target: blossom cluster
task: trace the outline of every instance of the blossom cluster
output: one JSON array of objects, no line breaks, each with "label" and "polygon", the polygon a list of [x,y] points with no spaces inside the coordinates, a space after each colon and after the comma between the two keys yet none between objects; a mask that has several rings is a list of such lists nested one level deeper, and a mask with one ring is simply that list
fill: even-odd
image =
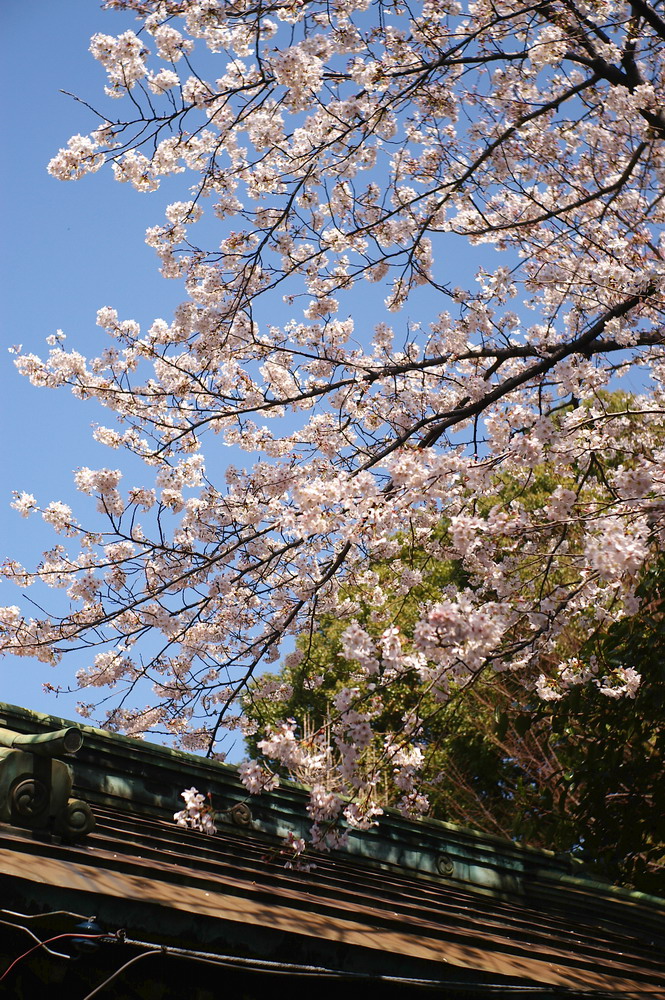
[{"label": "blossom cluster", "polygon": [[194,830],[213,836],[217,831],[214,821],[214,812],[205,796],[198,792],[197,788],[192,787],[180,793],[185,803],[185,808],[174,814],[174,820],[179,826]]}]

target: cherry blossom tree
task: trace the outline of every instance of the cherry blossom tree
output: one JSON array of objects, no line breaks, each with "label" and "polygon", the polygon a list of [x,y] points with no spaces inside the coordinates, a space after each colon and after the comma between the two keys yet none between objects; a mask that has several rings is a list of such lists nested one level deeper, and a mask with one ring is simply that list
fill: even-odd
[{"label": "cherry blossom tree", "polygon": [[[546,700],[525,690],[520,678],[511,672],[480,675],[460,696],[443,703],[424,691],[414,671],[382,689],[380,711],[371,722],[375,735],[365,757],[365,770],[373,773],[373,797],[381,807],[398,804],[403,792],[394,784],[392,762],[383,760],[378,734],[396,730],[404,711],[417,705],[423,761],[419,776],[420,789],[429,799],[428,815],[557,853],[572,853],[601,876],[653,893],[665,886],[665,834],[661,828],[665,797],[662,779],[662,761],[665,742],[665,578],[662,556],[644,575],[637,590],[641,608],[586,639],[573,629],[560,635],[555,666],[575,658],[577,674],[585,670],[588,679],[564,697]],[[343,788],[339,754],[331,736],[335,724],[334,699],[348,684],[354,666],[341,655],[341,639],[347,624],[330,615],[320,617],[315,635],[300,638],[310,669],[305,677],[299,665],[256,678],[243,700],[243,712],[256,723],[256,732],[247,738],[248,751],[272,769],[275,763],[261,753],[272,749],[264,731],[287,717],[295,719],[301,735],[327,754],[319,779],[329,791]],[[423,584],[395,609],[384,607],[384,619],[396,620],[403,637],[410,637],[420,603],[436,601],[459,567],[429,563]],[[618,665],[639,673],[642,680],[627,698],[596,682],[599,674]],[[370,607],[362,606],[359,623],[377,638],[383,630]],[[290,777],[301,780],[297,760],[295,768],[282,767]],[[529,491],[532,504],[539,501],[537,486]],[[545,472],[539,486],[552,492]]]},{"label": "cherry blossom tree", "polygon": [[[313,820],[328,832],[344,809],[349,824],[369,823],[377,808],[364,760],[385,689],[413,671],[435,700],[456,697],[478,677],[511,670],[526,690],[553,701],[589,678],[573,662],[552,668],[563,626],[588,634],[636,609],[637,578],[663,528],[663,240],[663,49],[665,22],[658,2],[609,0],[419,0],[110,0],[105,6],[136,13],[136,30],[92,37],[91,52],[108,73],[103,105],[91,100],[91,133],[72,137],[48,165],[54,177],[72,181],[103,169],[151,196],[182,178],[182,200],[169,202],[146,235],[166,278],[182,281],[187,296],[171,319],[157,318],[147,331],[106,305],[97,316],[109,344],[90,360],[57,339],[46,358],[20,354],[16,365],[35,385],[69,388],[109,409],[109,426],[94,431],[99,442],[144,461],[144,478],[126,485],[116,467],[78,470],[77,490],[96,499],[97,513],[18,493],[14,505],[24,515],[39,513],[63,537],[34,572],[9,560],[4,576],[64,589],[68,607],[30,619],[15,605],[1,611],[4,649],[56,663],[69,648],[89,648],[91,664],[77,675],[82,690],[111,687],[118,697],[105,723],[133,734],[163,728],[189,746],[214,752],[224,728],[241,725],[236,704],[251,678],[326,612],[348,622],[343,648],[356,673],[338,697],[334,733],[348,805],[315,781],[326,756],[286,723],[265,736],[272,758],[311,770]],[[466,579],[422,607],[408,643],[392,625],[377,640],[357,622],[351,587],[378,611],[419,584],[423,573],[408,557],[409,547],[461,563]],[[382,737],[408,812],[428,809],[418,785],[420,720],[416,709]],[[629,665],[600,671],[591,681],[613,696],[633,696],[641,679]],[[630,411],[614,411],[602,390],[632,370],[640,373]],[[535,509],[521,499],[543,464],[559,483]],[[218,473],[221,447],[247,452],[247,464]],[[244,774],[252,791],[274,782],[274,775],[251,763]],[[378,559],[389,569],[379,577],[370,567]]]}]

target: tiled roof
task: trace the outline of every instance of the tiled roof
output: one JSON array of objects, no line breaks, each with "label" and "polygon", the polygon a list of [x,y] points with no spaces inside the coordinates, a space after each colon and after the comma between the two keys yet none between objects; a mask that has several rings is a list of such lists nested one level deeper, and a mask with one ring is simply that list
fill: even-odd
[{"label": "tiled roof", "polygon": [[[253,827],[241,830],[227,823],[214,838],[177,827],[170,818],[181,787],[192,783],[186,756],[91,731],[73,771],[80,776],[77,793],[88,798],[96,818],[96,830],[79,844],[49,842],[8,824],[0,825],[0,886],[11,883],[29,906],[52,905],[58,891],[80,899],[79,912],[94,912],[111,927],[119,912],[132,934],[150,934],[156,943],[209,944],[211,940],[243,942],[237,953],[266,955],[278,940],[280,956],[289,955],[287,940],[297,961],[312,951],[330,956],[357,951],[395,966],[396,960],[432,980],[456,982],[461,976],[499,982],[594,992],[665,999],[665,902],[585,880],[554,858],[506,844],[503,857],[498,841],[437,823],[408,824],[389,816],[384,834],[359,836],[350,853],[316,856],[312,871],[285,868],[279,838],[270,829],[270,797],[261,801]],[[105,747],[107,768],[135,751],[137,794],[122,802],[118,775],[98,770]],[[274,808],[282,826],[291,814],[294,827],[304,822],[303,796],[298,788],[278,792]],[[438,875],[431,865],[396,864],[389,859],[397,855],[414,858],[421,838],[424,851],[454,859],[452,876]],[[198,762],[222,783],[215,795],[243,795],[231,769]],[[181,770],[169,802],[165,782],[171,770]],[[183,929],[194,914],[205,941]],[[483,874],[490,866],[493,857],[495,880]],[[155,758],[146,770],[146,754]]]}]

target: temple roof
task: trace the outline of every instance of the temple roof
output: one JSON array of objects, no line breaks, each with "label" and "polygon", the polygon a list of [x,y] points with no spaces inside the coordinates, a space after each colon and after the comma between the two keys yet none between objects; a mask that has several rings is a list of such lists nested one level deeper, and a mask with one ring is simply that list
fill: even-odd
[{"label": "temple roof", "polygon": [[[234,767],[82,725],[83,745],[74,758],[63,757],[73,774],[73,795],[90,806],[96,827],[81,838],[7,820],[0,824],[0,919],[20,931],[39,927],[38,940],[55,933],[74,935],[79,916],[94,916],[104,935],[95,961],[100,980],[125,962],[157,951],[181,964],[224,965],[232,975],[310,977],[342,983],[350,996],[364,983],[401,996],[444,986],[449,996],[646,996],[665,999],[665,901],[589,879],[576,861],[521,847],[500,839],[434,821],[409,822],[390,811],[371,832],[351,831],[348,850],[313,855],[311,871],[286,867],[282,839],[289,829],[299,836],[308,826],[305,789],[288,782],[269,794],[248,798]],[[211,797],[220,817],[215,837],[177,827],[172,814],[181,807],[180,791],[192,785]],[[67,721],[0,704],[0,725],[15,733],[35,735],[72,727]],[[14,956],[4,952],[0,975]],[[29,756],[25,745],[9,752]],[[86,983],[95,984],[94,969]]]}]

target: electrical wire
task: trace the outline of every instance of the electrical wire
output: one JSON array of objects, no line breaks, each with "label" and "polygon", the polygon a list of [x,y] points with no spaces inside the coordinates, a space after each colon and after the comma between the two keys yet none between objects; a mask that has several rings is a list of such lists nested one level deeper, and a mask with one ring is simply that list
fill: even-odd
[{"label": "electrical wire", "polygon": [[12,923],[8,921],[0,920],[0,924],[10,927],[14,929],[23,931],[29,935],[34,940],[43,947],[46,952],[56,957],[69,959],[72,957],[64,953],[58,952],[53,949],[48,948],[30,929],[18,924]]},{"label": "electrical wire", "polygon": [[[124,937],[124,943],[131,946],[142,947],[179,957],[196,959],[239,969],[277,974],[312,976],[334,979],[421,986],[427,988],[439,988],[459,985],[466,987],[467,983],[457,983],[449,981],[364,973],[345,970],[338,970],[320,966],[270,961],[266,959],[253,959],[240,956],[224,955],[173,946],[161,946],[146,941]],[[510,989],[526,991],[543,990],[543,986],[505,986],[501,985],[501,989]],[[547,988],[565,995],[570,988],[553,986]],[[480,984],[471,984],[474,988]]]},{"label": "electrical wire", "polygon": [[16,911],[12,911],[4,908],[0,908],[0,913],[11,916],[17,916],[24,920],[36,920],[47,917],[56,916],[68,916],[82,921],[96,919],[88,915],[80,914],[65,910],[56,910],[48,911],[36,914],[27,914]]},{"label": "electrical wire", "polygon": [[222,956],[204,957],[200,954],[177,948],[155,946],[139,955],[133,957],[82,999],[91,1000],[127,969],[141,959],[159,955],[183,958],[187,960],[213,966],[238,969],[249,969],[256,972],[288,976],[300,975],[339,980],[358,979],[368,982],[377,983],[389,982],[401,985],[417,986],[439,990],[447,984],[443,982],[376,975],[372,976],[359,973],[348,973],[311,966],[300,966],[268,962],[237,961],[233,956]]},{"label": "electrical wire", "polygon": [[141,947],[177,957],[190,958],[233,967],[273,973],[312,975],[346,979],[380,981],[391,981],[402,984],[444,985],[439,981],[402,977],[395,977],[379,974],[373,975],[357,972],[331,969],[326,967],[293,963],[277,962],[264,959],[253,959],[240,956],[226,955],[172,946],[162,946],[146,941],[124,937],[124,943],[130,946]]},{"label": "electrical wire", "polygon": [[[600,990],[581,991],[563,986],[524,985],[458,982],[378,975],[331,969],[325,967],[224,955],[173,946],[165,946],[138,939],[127,938],[122,931],[95,935],[73,932],[60,934],[41,942],[29,928],[0,919],[1,924],[23,931],[38,943],[16,958],[0,977],[0,982],[22,960],[41,947],[50,955],[71,960],[71,956],[47,947],[50,942],[63,938],[81,938],[114,940],[134,947],[142,947],[146,950],[128,960],[82,999],[89,1000],[101,992],[127,969],[142,959],[157,955],[171,956],[205,964],[274,975],[313,976],[341,981],[364,981],[370,983],[388,983],[426,989],[483,989],[487,995],[498,994],[531,997],[544,996],[587,997],[591,1000],[616,1000],[616,994]],[[92,920],[96,918],[66,910],[55,910],[37,914],[25,914],[0,907],[1,914],[32,920],[53,916],[67,916],[80,920]],[[645,990],[623,993],[624,1000],[646,1000],[651,997],[657,1000],[665,1000],[665,992]]]},{"label": "electrical wire", "polygon": [[125,963],[82,999],[89,1000],[100,993],[103,990],[115,979],[119,976],[127,969],[143,958],[150,957],[160,953],[161,949],[155,949],[140,954],[134,957]]},{"label": "electrical wire", "polygon": [[[80,939],[84,938],[97,939],[108,937],[108,934],[83,934],[75,932],[69,932],[56,935],[43,941],[40,941],[27,951],[17,957],[0,976],[0,983],[17,964],[26,958],[36,950],[56,940],[64,938],[75,938]],[[21,929],[27,930],[25,927]]]},{"label": "electrical wire", "polygon": [[[82,999],[89,1000],[97,996],[127,969],[142,959],[155,955],[170,956],[204,964],[273,975],[300,976],[315,976],[319,979],[350,981],[413,987],[425,990],[446,990],[449,996],[455,988],[466,992],[470,989],[482,990],[487,996],[538,998],[571,997],[577,1000],[584,997],[590,1000],[616,1000],[616,993],[600,990],[583,990],[567,986],[522,985],[431,980],[337,970],[319,966],[302,965],[204,952],[173,946],[162,946],[150,942],[122,937],[123,942],[128,945],[148,949],[132,957]],[[655,1000],[665,1000],[665,993],[648,991],[631,991],[623,994],[624,999],[642,1000],[651,997]]]}]

